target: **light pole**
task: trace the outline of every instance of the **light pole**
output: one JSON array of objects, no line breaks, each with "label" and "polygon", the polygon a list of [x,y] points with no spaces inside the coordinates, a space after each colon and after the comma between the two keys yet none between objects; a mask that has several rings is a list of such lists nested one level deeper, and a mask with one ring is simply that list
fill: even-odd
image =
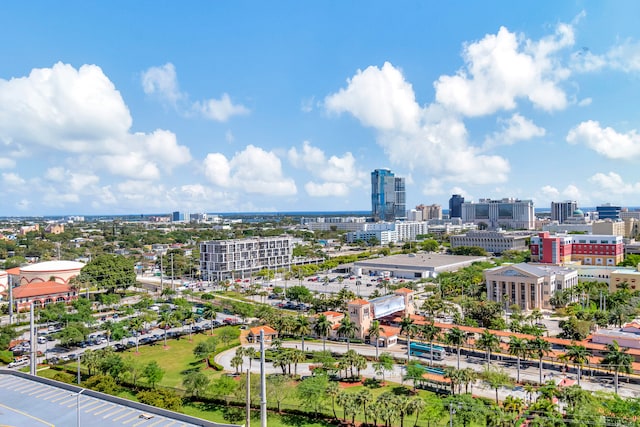
[{"label": "light pole", "polygon": [[86,389],[81,389],[77,394],[77,399],[76,403],[77,409],[77,427],[80,427],[80,396],[85,390]]}]

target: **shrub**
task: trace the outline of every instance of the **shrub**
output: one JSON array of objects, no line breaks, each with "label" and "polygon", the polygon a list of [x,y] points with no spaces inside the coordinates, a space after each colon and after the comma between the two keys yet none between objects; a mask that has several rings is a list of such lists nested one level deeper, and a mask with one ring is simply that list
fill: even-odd
[{"label": "shrub", "polygon": [[136,394],[136,398],[142,403],[174,411],[179,411],[182,406],[182,398],[176,393],[172,391],[164,389],[154,389],[142,391]]}]

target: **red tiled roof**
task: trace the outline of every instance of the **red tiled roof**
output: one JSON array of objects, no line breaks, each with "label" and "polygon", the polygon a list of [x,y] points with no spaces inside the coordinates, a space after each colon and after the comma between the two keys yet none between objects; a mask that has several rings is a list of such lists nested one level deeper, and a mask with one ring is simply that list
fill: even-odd
[{"label": "red tiled roof", "polygon": [[322,314],[326,316],[327,317],[335,317],[344,316],[344,314],[339,312],[331,311],[326,311],[322,313],[319,314]]},{"label": "red tiled roof", "polygon": [[13,267],[15,268],[8,269],[6,270],[7,274],[12,275],[20,275],[20,267]]},{"label": "red tiled roof", "polygon": [[369,302],[363,299],[355,299],[351,301],[350,300],[348,304],[351,305],[368,305],[369,303]]},{"label": "red tiled roof", "polygon": [[383,337],[389,337],[396,336],[400,334],[400,328],[398,328],[390,326],[382,326],[381,329],[380,336]]},{"label": "red tiled roof", "polygon": [[276,335],[277,331],[271,327],[267,325],[263,325],[265,326],[261,326],[253,327],[249,329],[249,333],[254,336],[256,336],[260,335],[260,331],[262,330],[264,331],[264,335]]},{"label": "red tiled roof", "polygon": [[41,282],[25,284],[14,288],[13,291],[13,298],[24,298],[53,295],[70,292],[72,286],[51,281]]},{"label": "red tiled roof", "polygon": [[414,291],[405,287],[394,290],[394,293],[402,293],[406,294],[413,293]]}]

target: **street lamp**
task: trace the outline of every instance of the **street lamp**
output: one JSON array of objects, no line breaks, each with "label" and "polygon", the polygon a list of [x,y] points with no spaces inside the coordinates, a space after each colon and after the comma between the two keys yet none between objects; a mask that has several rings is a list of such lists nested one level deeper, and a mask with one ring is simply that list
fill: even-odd
[{"label": "street lamp", "polygon": [[81,389],[77,394],[77,399],[76,403],[77,409],[77,427],[80,427],[80,396],[85,390],[86,389]]}]

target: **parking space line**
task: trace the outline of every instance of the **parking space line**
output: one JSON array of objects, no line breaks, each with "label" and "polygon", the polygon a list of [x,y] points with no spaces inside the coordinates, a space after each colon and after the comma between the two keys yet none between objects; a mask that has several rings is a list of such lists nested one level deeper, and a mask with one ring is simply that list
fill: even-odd
[{"label": "parking space line", "polygon": [[111,413],[109,413],[103,416],[103,419],[106,419],[116,415],[117,414],[121,412],[127,408],[124,407],[117,407],[117,409],[115,412]]},{"label": "parking space line", "polygon": [[10,376],[12,377],[10,378],[2,378],[2,380],[0,380],[0,384],[2,387],[6,387],[17,382],[20,382],[22,378]]},{"label": "parking space line", "polygon": [[136,414],[135,416],[122,422],[122,424],[128,424],[134,421],[135,420],[140,418],[139,414]]},{"label": "parking space line", "polygon": [[82,404],[83,402],[87,402],[87,399],[83,399],[82,396],[78,402],[78,397],[79,396],[75,395],[73,397],[73,402],[71,403],[68,402],[71,402],[71,400],[70,400],[60,403],[62,404],[66,404],[69,403],[69,404],[67,407],[71,408],[72,407],[76,407],[78,404],[82,409]]},{"label": "parking space line", "polygon": [[58,393],[60,391],[54,388],[48,387],[48,389],[35,396],[35,398],[42,399],[47,399],[44,397],[50,394],[54,395]]},{"label": "parking space line", "polygon": [[[101,415],[106,412],[114,408],[113,404],[109,404],[109,406],[108,407],[103,409],[98,412],[96,412],[92,415],[96,416]],[[98,409],[97,407],[96,409]]]},{"label": "parking space line", "polygon": [[166,419],[159,419],[149,426],[149,427],[153,427],[161,423],[166,421]]},{"label": "parking space line", "polygon": [[130,410],[126,413],[121,415],[116,418],[113,419],[113,421],[117,421],[130,415],[135,411]]},{"label": "parking space line", "polygon": [[67,395],[52,401],[52,402],[56,402],[60,404],[61,405],[65,405],[72,401],[74,401],[75,403],[76,396],[73,394],[69,395]]},{"label": "parking space line", "polygon": [[[99,404],[99,408],[100,407],[104,406],[100,404],[103,402],[100,400],[94,399],[90,399],[92,400],[85,401],[84,404],[81,404],[80,407],[83,411],[88,412],[89,412],[87,409],[98,404]],[[92,411],[96,408],[91,408]]]},{"label": "parking space line", "polygon": [[45,385],[35,386],[35,391],[32,392],[27,395],[31,396],[44,390],[49,388],[49,387]]},{"label": "parking space line", "polygon": [[31,387],[33,387],[33,384],[31,384],[27,383],[27,384],[20,385],[12,389],[15,391],[23,393],[22,392],[22,390],[27,389],[28,389]]},{"label": "parking space line", "polygon": [[[97,410],[105,406],[106,405],[108,405],[108,402],[102,402],[101,404],[95,407],[93,407],[89,409],[86,408],[81,406],[81,409],[86,413],[92,413]],[[97,402],[100,403],[100,401]]]},{"label": "parking space line", "polygon": [[[54,389],[55,393],[49,396],[43,398],[43,400],[48,400],[56,397],[63,394],[66,395],[67,391],[62,390]],[[52,400],[52,402],[55,402],[55,400]]]},{"label": "parking space line", "polygon": [[21,415],[37,421],[49,427],[55,427],[54,425],[43,420],[39,418],[33,416],[27,413],[5,405],[0,403],[0,407],[6,408],[7,410],[15,412]]}]

